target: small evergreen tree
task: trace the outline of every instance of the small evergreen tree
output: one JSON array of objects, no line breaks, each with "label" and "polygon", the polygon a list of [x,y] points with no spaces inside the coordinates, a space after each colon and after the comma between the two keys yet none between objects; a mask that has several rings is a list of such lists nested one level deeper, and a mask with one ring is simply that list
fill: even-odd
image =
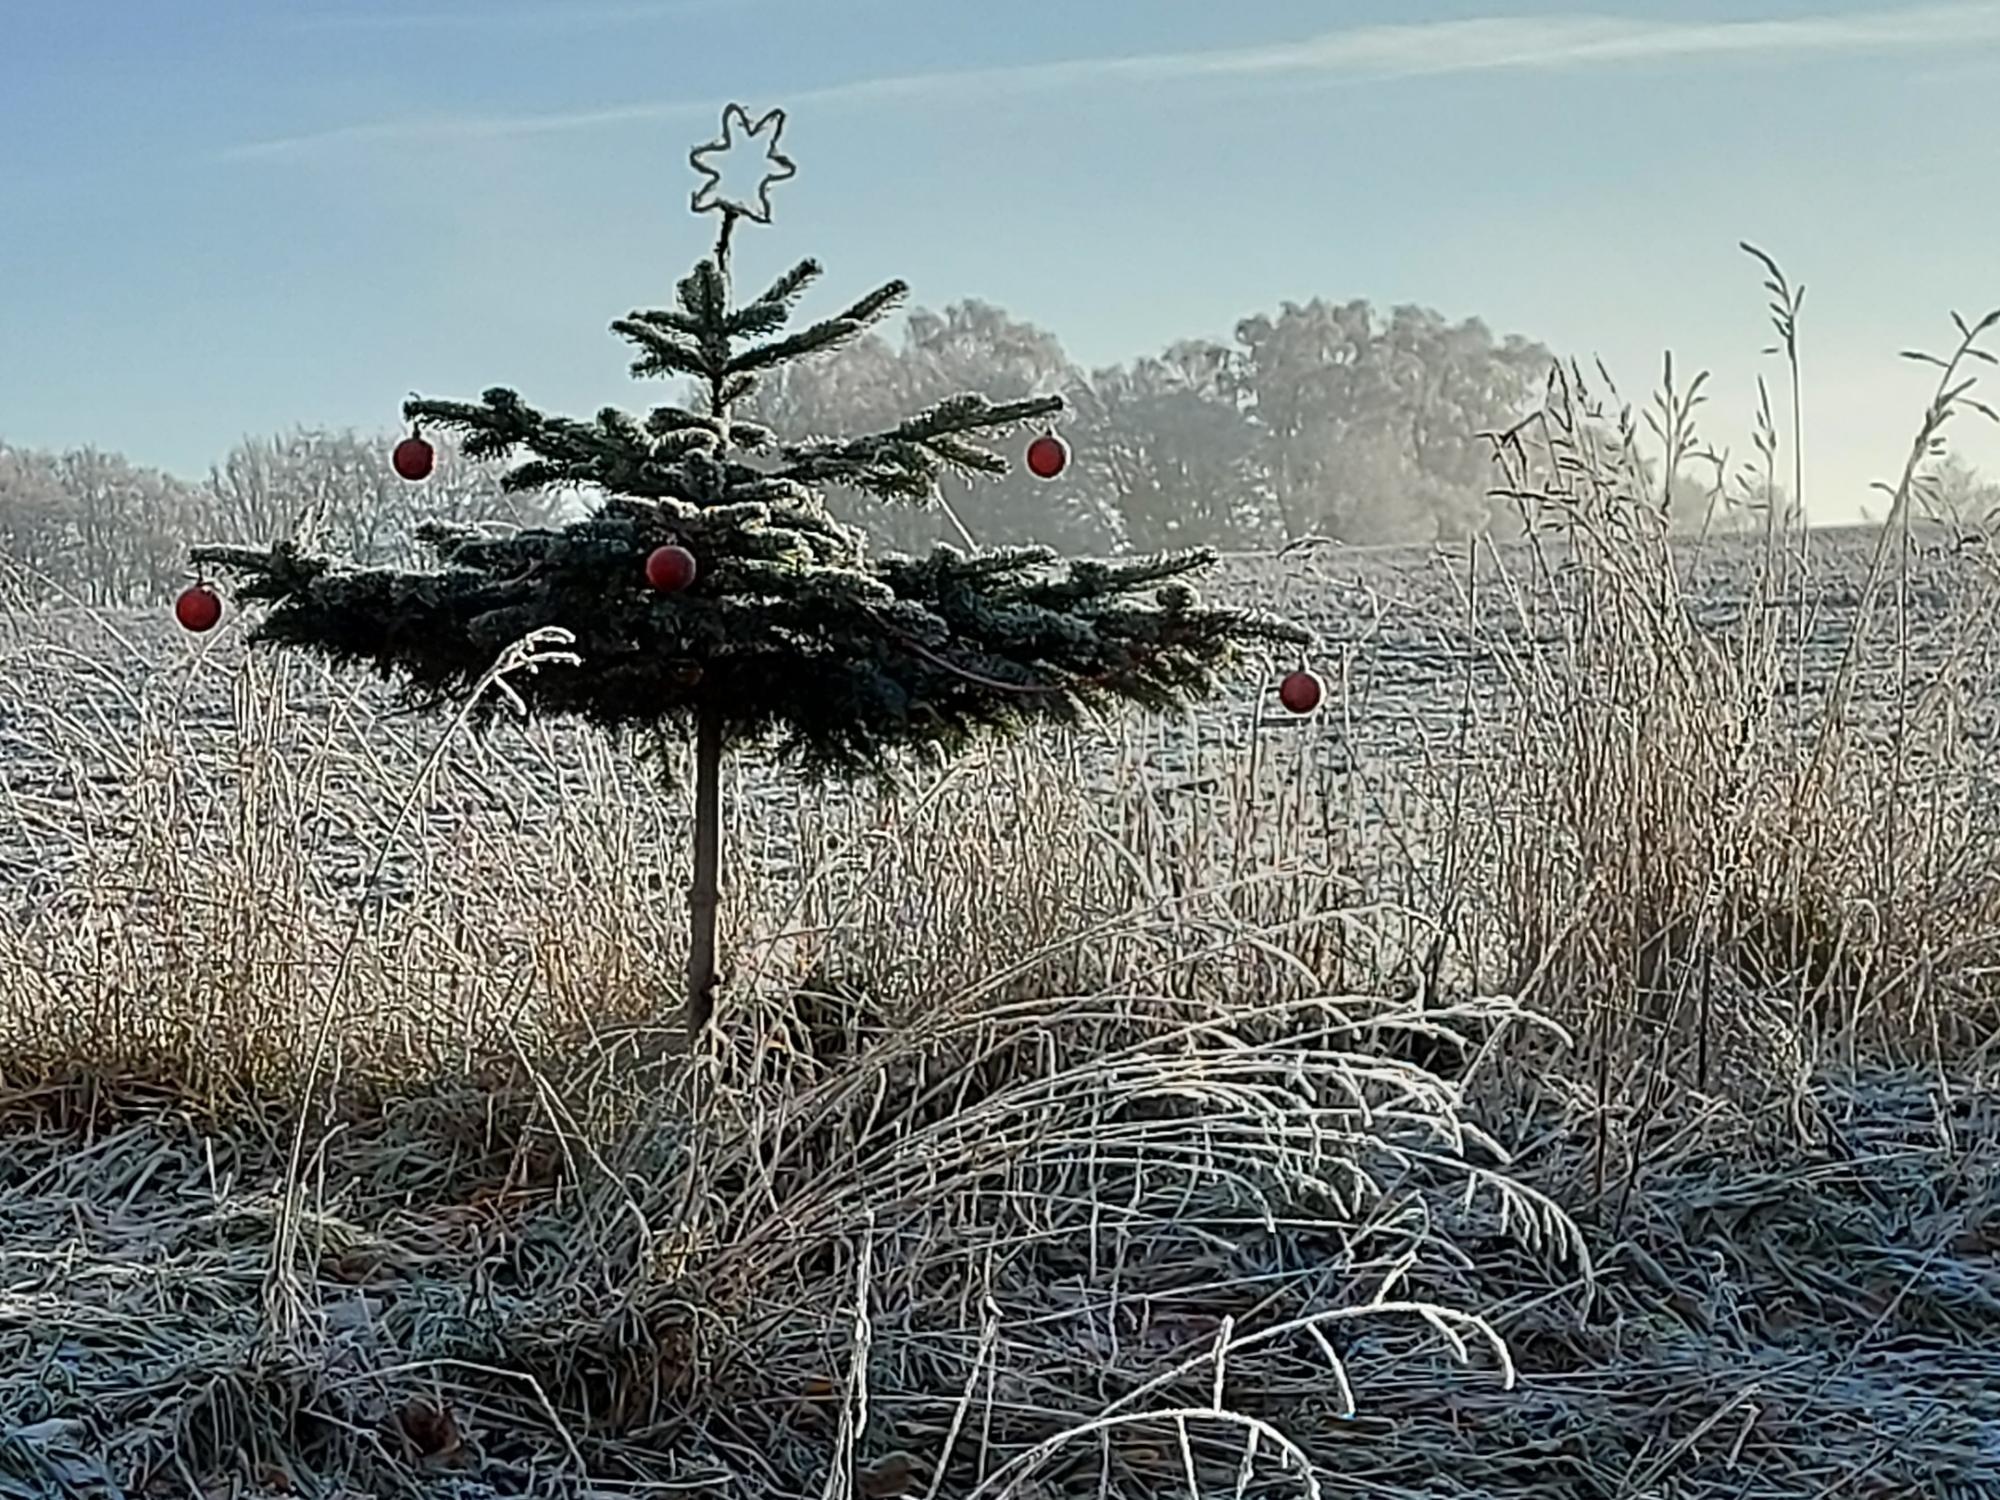
[{"label": "small evergreen tree", "polygon": [[[234,576],[238,598],[270,605],[252,637],[396,679],[411,706],[490,718],[499,701],[477,690],[507,648],[550,626],[569,633],[578,660],[519,682],[514,697],[532,715],[569,715],[613,731],[642,730],[663,743],[693,732],[696,814],[686,1019],[692,1037],[712,1016],[721,861],[720,771],[729,746],[764,741],[806,777],[887,777],[909,751],[961,752],[980,735],[1123,703],[1161,710],[1210,694],[1217,669],[1248,642],[1304,643],[1305,632],[1267,616],[1200,605],[1185,579],[1213,561],[1203,550],[1116,561],[1059,561],[1050,549],[1025,547],[870,557],[861,533],[830,518],[820,490],[835,484],[894,503],[935,504],[942,473],[1002,474],[1008,465],[978,439],[1061,411],[1055,395],[1000,403],[956,395],[879,433],[791,442],[736,414],[763,374],[852,341],[898,307],[907,287],[893,280],[838,314],[791,333],[782,331],[821,267],[804,260],[750,302],[733,301],[729,250],[738,219],[769,222],[769,186],[793,172],[778,149],[782,112],[755,121],[731,104],[720,139],[691,153],[705,179],[692,207],[721,214],[715,249],[680,284],[673,308],[634,312],[611,326],[638,349],[633,376],[694,378],[700,397],[635,416],[606,408],[592,422],[542,414],[508,388],[489,389],[477,404],[414,397],[403,408],[409,422],[454,431],[468,457],[525,457],[503,480],[513,492],[568,486],[603,498],[575,522],[505,532],[433,521],[417,530],[437,565],[421,570],[356,566],[295,542],[194,548],[196,567]],[[765,149],[767,168],[754,204],[725,197],[707,157],[733,146],[737,126]]]}]

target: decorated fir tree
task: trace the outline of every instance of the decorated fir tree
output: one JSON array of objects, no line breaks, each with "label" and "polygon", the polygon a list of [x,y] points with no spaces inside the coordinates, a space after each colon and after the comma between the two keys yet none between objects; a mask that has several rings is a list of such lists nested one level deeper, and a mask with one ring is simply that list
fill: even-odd
[{"label": "decorated fir tree", "polygon": [[[820,491],[840,485],[890,503],[937,504],[942,473],[1003,473],[1007,464],[980,439],[1027,423],[1043,426],[1025,453],[1031,472],[1053,479],[1068,455],[1049,423],[1063,407],[1055,394],[1001,404],[970,394],[951,398],[882,432],[791,442],[738,414],[766,371],[840,347],[892,313],[907,292],[899,280],[794,333],[784,329],[821,267],[805,260],[748,302],[734,300],[730,241],[739,221],[769,222],[769,187],[794,171],[780,151],[781,111],[756,119],[731,104],[719,139],[691,153],[703,182],[692,208],[720,215],[715,248],[679,285],[675,306],[631,313],[611,326],[637,348],[634,376],[690,378],[699,392],[691,405],[660,404],[640,418],[607,408],[589,422],[541,413],[508,388],[489,389],[476,404],[414,397],[403,408],[413,430],[392,456],[398,473],[419,483],[431,469],[426,428],[457,433],[468,456],[522,459],[503,479],[508,489],[573,488],[591,499],[589,513],[567,525],[502,532],[432,523],[418,533],[437,563],[421,571],[356,566],[288,540],[265,548],[202,546],[191,554],[203,577],[228,576],[238,599],[269,605],[252,637],[392,677],[416,708],[462,710],[508,647],[550,626],[570,633],[576,660],[513,684],[529,714],[573,716],[610,730],[693,740],[695,818],[687,1013],[691,1033],[712,1015],[721,863],[720,769],[729,747],[761,741],[805,776],[886,776],[909,751],[960,752],[980,736],[1122,703],[1162,710],[1209,694],[1217,671],[1246,643],[1304,643],[1304,633],[1276,619],[1201,605],[1185,580],[1213,560],[1207,552],[1063,563],[1049,549],[937,550],[927,557],[870,556],[863,535],[829,516]],[[765,154],[754,202],[728,198],[712,160],[745,141]],[[222,611],[206,581],[183,594],[177,613],[188,629],[211,628]],[[1294,673],[1283,701],[1298,710],[1304,674]],[[489,694],[469,706],[482,719],[502,701]]]}]

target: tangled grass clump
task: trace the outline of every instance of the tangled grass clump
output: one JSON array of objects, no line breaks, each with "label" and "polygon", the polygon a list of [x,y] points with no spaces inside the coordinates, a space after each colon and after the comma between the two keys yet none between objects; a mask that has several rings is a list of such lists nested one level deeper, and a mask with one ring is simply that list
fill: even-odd
[{"label": "tangled grass clump", "polygon": [[[301,1181],[288,1174],[285,1122],[254,1136],[146,1100],[47,1087],[6,1101],[13,1151],[0,1204],[10,1298],[0,1335],[18,1483],[95,1463],[126,1489],[293,1471],[364,1494],[425,1492],[427,1473],[464,1466],[503,1493],[582,1493],[609,1477],[751,1495],[816,1493],[830,1461],[859,1476],[907,1463],[951,1493],[997,1492],[1108,1465],[1124,1485],[1168,1484],[1184,1464],[1215,1486],[1247,1463],[1312,1494],[1321,1457],[1290,1406],[1352,1422],[1379,1382],[1446,1349],[1501,1387],[1514,1378],[1504,1344],[1478,1314],[1423,1295],[1425,1240],[1463,1222],[1578,1259],[1581,1245],[1561,1212],[1504,1175],[1504,1157],[1465,1120],[1454,1086],[1413,1066],[1351,1049],[1362,1031],[1334,1005],[1302,1003],[1255,1019],[1298,1038],[1282,1043],[1186,1001],[1136,996],[1021,1000],[921,1038],[899,1036],[800,1096],[695,1140],[673,1123],[598,1142],[534,1119],[532,1078],[513,1079],[491,1139],[450,1145],[444,1128],[497,1097],[409,1098],[332,1129]],[[1076,1401],[1087,1390],[1098,1413],[1081,1427]]]}]

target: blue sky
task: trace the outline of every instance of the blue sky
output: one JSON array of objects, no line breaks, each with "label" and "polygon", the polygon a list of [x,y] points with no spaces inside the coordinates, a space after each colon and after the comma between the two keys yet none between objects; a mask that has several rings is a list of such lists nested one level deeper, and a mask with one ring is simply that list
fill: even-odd
[{"label": "blue sky", "polygon": [[[754,277],[812,253],[828,265],[827,300],[900,274],[928,306],[978,296],[1055,330],[1082,363],[1107,364],[1310,295],[1420,302],[1605,361],[1633,396],[1652,385],[1663,349],[1715,372],[1710,434],[1741,448],[1766,335],[1758,276],[1736,241],[1765,245],[1805,284],[1809,502],[1818,516],[1848,516],[1901,463],[1929,383],[1897,350],[1945,342],[1953,308],[1976,317],[2000,294],[2000,3],[1840,4],[1833,0],[1668,0],[1577,9],[1405,0],[1016,0],[1000,5],[894,0],[0,0],[0,438],[40,447],[95,443],[192,476],[241,436],[304,423],[388,428],[406,392],[468,396],[501,382],[556,410],[640,403],[608,319],[667,298],[711,228],[687,213],[687,146],[712,135],[723,102],[787,106],[799,177],[775,190],[776,225],[745,230],[740,266]],[[1966,455],[2000,469],[1997,435],[1966,427]]]}]

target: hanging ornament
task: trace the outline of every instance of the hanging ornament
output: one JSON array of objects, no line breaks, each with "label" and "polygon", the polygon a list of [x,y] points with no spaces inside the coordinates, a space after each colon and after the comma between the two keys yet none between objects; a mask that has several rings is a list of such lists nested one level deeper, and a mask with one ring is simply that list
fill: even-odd
[{"label": "hanging ornament", "polygon": [[1053,479],[1063,471],[1069,459],[1068,445],[1052,431],[1035,438],[1026,449],[1026,464],[1031,473],[1044,480]]},{"label": "hanging ornament", "polygon": [[1303,715],[1311,712],[1321,703],[1322,689],[1319,679],[1310,672],[1302,669],[1291,672],[1283,679],[1279,688],[1279,698],[1284,707],[1293,713]]},{"label": "hanging ornament", "polygon": [[224,609],[219,596],[205,584],[196,584],[184,590],[175,600],[174,609],[176,620],[185,629],[194,633],[204,633],[219,623]]},{"label": "hanging ornament", "polygon": [[421,482],[430,475],[434,467],[435,453],[432,445],[418,434],[414,433],[397,444],[392,455],[392,466],[400,477],[411,482]]},{"label": "hanging ornament", "polygon": [[654,549],[648,556],[645,563],[645,576],[650,586],[661,592],[679,592],[690,586],[697,576],[697,563],[694,554],[686,548],[677,544],[667,544]]}]

